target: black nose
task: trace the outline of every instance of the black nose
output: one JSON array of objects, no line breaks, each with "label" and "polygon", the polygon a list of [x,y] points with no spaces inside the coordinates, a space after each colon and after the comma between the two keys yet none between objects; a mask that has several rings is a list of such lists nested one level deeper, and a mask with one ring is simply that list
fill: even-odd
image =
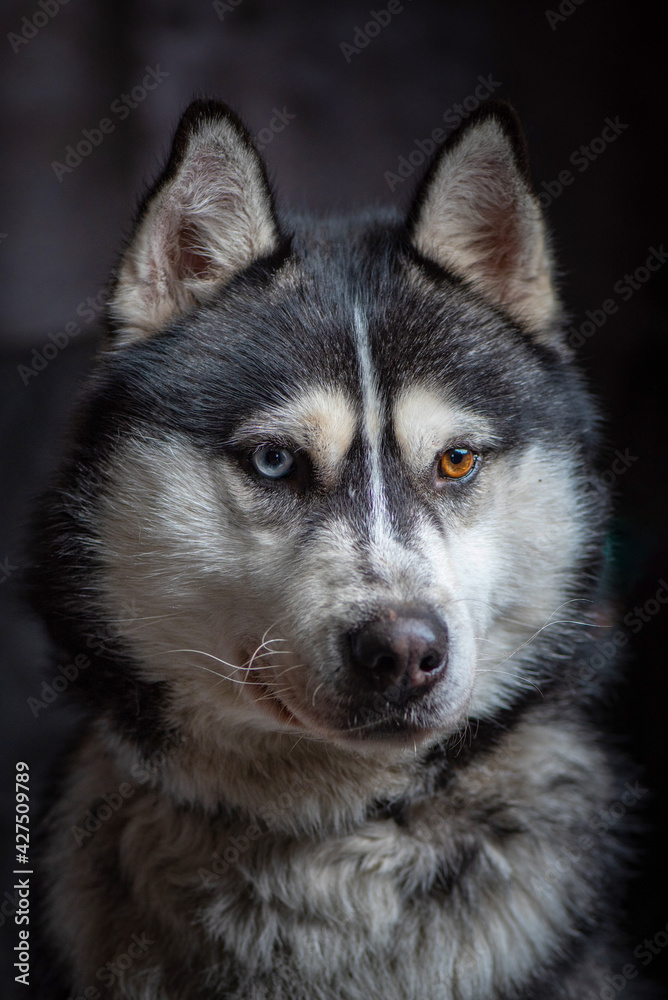
[{"label": "black nose", "polygon": [[408,697],[431,688],[445,671],[447,660],[448,635],[446,626],[433,613],[423,610],[390,611],[384,618],[372,621],[351,633],[350,643],[353,666],[371,681],[377,690],[386,691],[393,686],[400,695]]}]

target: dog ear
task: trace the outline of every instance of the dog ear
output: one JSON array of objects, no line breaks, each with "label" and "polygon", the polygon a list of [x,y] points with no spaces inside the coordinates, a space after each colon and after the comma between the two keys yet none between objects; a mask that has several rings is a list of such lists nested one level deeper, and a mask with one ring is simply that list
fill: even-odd
[{"label": "dog ear", "polygon": [[558,304],[552,281],[551,262],[541,210],[531,187],[525,143],[517,115],[509,105],[496,101],[486,103],[470,121],[453,135],[435,159],[418,192],[409,219],[411,241],[421,254],[469,281],[484,294],[518,320],[526,323],[537,332],[548,329],[558,315]]},{"label": "dog ear", "polygon": [[278,247],[278,228],[271,194],[264,167],[243,124],[221,102],[195,101],[189,106],[177,127],[167,167],[141,208],[135,232],[121,260],[110,301],[110,314],[121,344],[151,335],[190,307],[205,300],[233,276],[257,259],[270,254]]}]

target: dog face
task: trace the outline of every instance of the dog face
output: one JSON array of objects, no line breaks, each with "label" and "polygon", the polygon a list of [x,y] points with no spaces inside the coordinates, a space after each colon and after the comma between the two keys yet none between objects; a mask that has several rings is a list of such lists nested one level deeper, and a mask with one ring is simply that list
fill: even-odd
[{"label": "dog face", "polygon": [[121,263],[111,307],[115,333],[90,396],[87,448],[103,490],[80,478],[80,537],[96,569],[96,610],[146,681],[166,684],[174,719],[231,734],[240,729],[308,734],[348,746],[412,744],[492,716],[539,678],[524,653],[525,644],[550,623],[553,637],[566,604],[579,596],[583,564],[592,553],[601,497],[592,486],[592,414],[561,345],[540,213],[528,187],[514,118],[498,104],[479,115],[438,157],[406,219],[389,214],[290,226],[278,222],[261,165],[241,124],[221,107],[199,103],[182,120],[166,172],[144,207],[133,241]]}]

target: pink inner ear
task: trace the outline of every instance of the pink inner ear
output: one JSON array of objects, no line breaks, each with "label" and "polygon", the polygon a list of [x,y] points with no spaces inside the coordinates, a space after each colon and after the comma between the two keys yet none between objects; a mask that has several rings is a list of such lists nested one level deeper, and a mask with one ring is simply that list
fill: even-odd
[{"label": "pink inner ear", "polygon": [[523,262],[523,248],[520,222],[516,214],[516,205],[504,205],[490,206],[486,237],[491,250],[482,268],[487,272],[490,279],[499,282],[503,285],[512,280],[517,269]]},{"label": "pink inner ear", "polygon": [[185,225],[178,231],[175,265],[175,269],[179,279],[192,276],[203,279],[212,277],[214,273],[214,261],[202,246],[203,239],[193,226]]}]

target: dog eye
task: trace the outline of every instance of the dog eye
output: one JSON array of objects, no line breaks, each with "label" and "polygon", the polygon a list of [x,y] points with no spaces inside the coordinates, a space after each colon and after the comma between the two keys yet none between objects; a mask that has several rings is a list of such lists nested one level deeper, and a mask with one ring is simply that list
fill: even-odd
[{"label": "dog eye", "polygon": [[477,456],[471,449],[464,447],[455,447],[447,450],[441,455],[438,462],[437,473],[439,478],[444,479],[461,480],[470,474],[473,470],[476,464]]},{"label": "dog eye", "polygon": [[255,449],[251,456],[251,462],[258,473],[264,477],[272,479],[278,479],[287,476],[294,466],[294,456],[287,450],[275,445],[265,445]]}]

